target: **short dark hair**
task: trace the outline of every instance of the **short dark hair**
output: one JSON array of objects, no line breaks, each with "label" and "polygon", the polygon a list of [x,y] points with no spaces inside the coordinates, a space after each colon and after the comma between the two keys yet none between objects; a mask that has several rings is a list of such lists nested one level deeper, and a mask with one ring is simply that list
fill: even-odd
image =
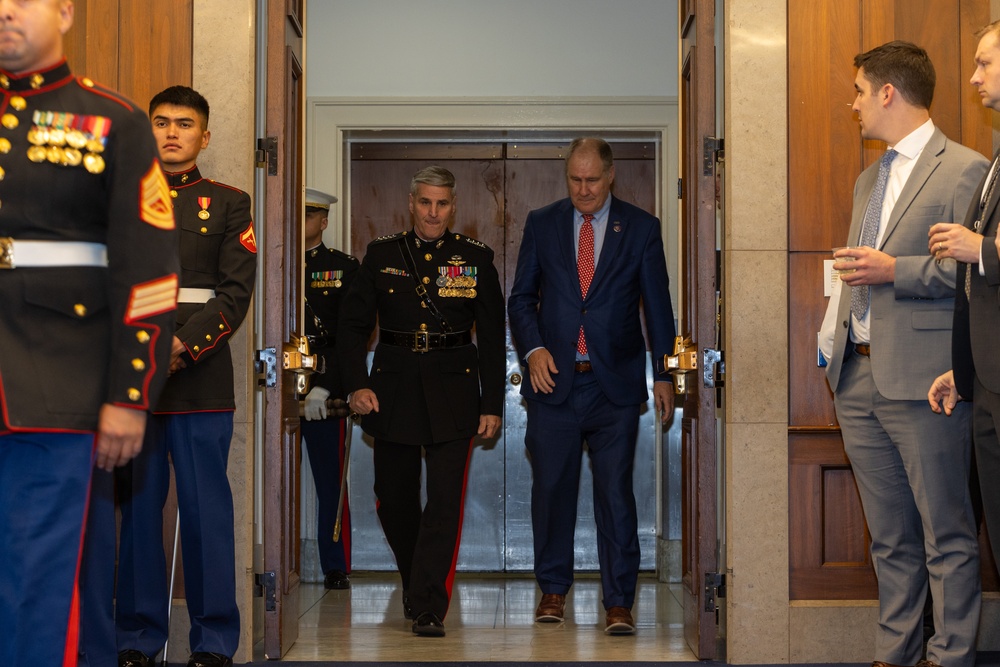
[{"label": "short dark hair", "polygon": [[166,104],[191,108],[203,116],[206,127],[209,119],[209,105],[205,97],[192,88],[185,86],[178,85],[169,87],[158,93],[150,100],[148,112],[151,118],[156,107]]},{"label": "short dark hair", "polygon": [[888,83],[893,85],[908,103],[919,108],[929,109],[933,98],[936,81],[935,69],[926,51],[922,48],[909,42],[897,40],[882,45],[854,57],[854,66],[859,69],[863,68],[865,78],[877,89]]},{"label": "short dark hair", "polygon": [[572,141],[565,158],[566,168],[568,169],[569,161],[577,151],[592,151],[596,153],[600,159],[603,165],[603,170],[606,174],[613,166],[613,154],[611,146],[603,139],[596,137],[578,137]]}]

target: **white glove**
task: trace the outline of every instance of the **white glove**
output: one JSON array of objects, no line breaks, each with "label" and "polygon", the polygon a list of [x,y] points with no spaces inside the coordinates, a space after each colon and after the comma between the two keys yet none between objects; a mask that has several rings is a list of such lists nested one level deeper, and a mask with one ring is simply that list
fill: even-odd
[{"label": "white glove", "polygon": [[315,386],[305,398],[305,417],[307,421],[327,419],[328,414],[326,400],[330,395],[330,391],[320,386]]}]

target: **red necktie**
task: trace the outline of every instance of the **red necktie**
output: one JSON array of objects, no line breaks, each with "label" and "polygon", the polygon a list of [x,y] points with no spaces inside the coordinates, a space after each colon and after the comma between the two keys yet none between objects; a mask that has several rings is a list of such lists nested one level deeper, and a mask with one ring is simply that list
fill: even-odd
[{"label": "red necktie", "polygon": [[[591,222],[595,216],[591,214],[583,214],[583,223],[580,230],[578,256],[578,273],[582,298],[586,298],[595,269],[594,260],[594,232]],[[581,325],[578,338],[577,349],[579,354],[586,355],[588,350],[583,328]]]}]

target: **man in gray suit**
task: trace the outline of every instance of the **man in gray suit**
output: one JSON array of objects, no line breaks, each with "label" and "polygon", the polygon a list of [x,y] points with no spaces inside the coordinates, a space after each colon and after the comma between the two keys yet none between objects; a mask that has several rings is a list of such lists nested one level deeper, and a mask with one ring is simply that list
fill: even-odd
[{"label": "man in gray suit", "polygon": [[[954,373],[949,372],[936,379],[927,396],[934,411],[954,415],[964,405],[958,402],[963,397],[972,399],[972,417],[975,454],[983,498],[983,508],[993,553],[1000,556],[1000,486],[996,482],[1000,474],[1000,356],[997,349],[997,333],[1000,329],[1000,308],[997,303],[1000,292],[1000,222],[998,163],[997,158],[974,192],[973,201],[962,224],[938,223],[929,230],[929,250],[941,261],[958,260],[958,285],[955,303],[952,354]],[[1000,20],[983,28],[977,35],[980,39],[975,58],[976,67],[970,82],[976,87],[984,106],[1000,112]]]},{"label": "man in gray suit", "polygon": [[[963,215],[988,162],[979,154],[947,139],[929,118],[935,82],[934,68],[923,48],[897,40],[855,57],[857,95],[852,108],[858,114],[862,138],[886,142],[890,149],[856,179],[848,247],[835,253],[834,269],[841,271],[842,286],[830,300],[821,340],[832,340],[827,371],[846,450],[854,471],[871,537],[871,554],[879,586],[879,612],[874,665],[943,665],[947,667],[973,667],[980,610],[980,577],[976,532],[968,488],[970,449],[967,410],[957,410],[950,420],[930,412],[923,401],[928,383],[948,368],[956,266],[953,260],[936,261],[927,251],[927,234],[933,223]],[[924,606],[929,587],[933,602],[935,631],[927,644],[926,660],[922,660]]]}]

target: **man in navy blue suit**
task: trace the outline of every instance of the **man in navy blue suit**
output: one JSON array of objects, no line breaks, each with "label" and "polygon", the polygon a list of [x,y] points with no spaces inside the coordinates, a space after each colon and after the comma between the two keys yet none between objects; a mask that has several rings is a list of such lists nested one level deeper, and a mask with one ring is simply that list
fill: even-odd
[{"label": "man in navy blue suit", "polygon": [[520,389],[527,402],[526,444],[533,468],[532,507],[535,575],[542,594],[535,621],[556,623],[564,619],[565,597],[573,581],[573,544],[583,447],[586,441],[594,477],[594,505],[607,634],[635,634],[632,612],[640,557],[632,477],[640,408],[648,399],[645,370],[647,354],[640,321],[641,298],[657,379],[654,385],[654,404],[666,422],[673,410],[673,389],[663,366],[664,355],[672,351],[675,329],[659,219],[610,195],[614,172],[612,149],[605,141],[591,137],[573,140],[565,163],[569,197],[528,214],[508,306],[511,332],[531,380]]}]

